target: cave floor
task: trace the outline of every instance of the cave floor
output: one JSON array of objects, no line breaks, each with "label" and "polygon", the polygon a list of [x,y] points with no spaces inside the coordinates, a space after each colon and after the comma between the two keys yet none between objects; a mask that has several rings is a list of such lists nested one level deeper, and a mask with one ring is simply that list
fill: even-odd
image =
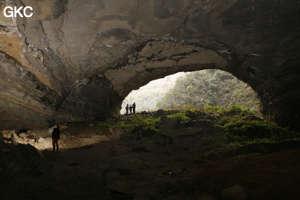
[{"label": "cave floor", "polygon": [[[243,191],[232,191],[233,195],[232,199],[298,199],[300,192],[299,188],[300,184],[300,147],[287,148],[285,147],[271,148],[262,144],[250,147],[245,150],[231,150],[210,139],[215,134],[219,134],[218,130],[195,128],[188,129],[162,129],[162,135],[156,138],[150,137],[142,137],[134,138],[126,134],[119,138],[94,144],[68,149],[63,148],[58,153],[47,149],[42,151],[43,158],[41,164],[37,168],[38,174],[31,169],[31,173],[18,173],[17,175],[3,176],[0,186],[2,199],[39,199],[43,200],[60,199],[117,199],[132,199],[136,200],[151,199],[170,199],[192,200],[201,199],[225,199],[224,190],[238,185]],[[210,131],[210,137],[206,136]]]}]

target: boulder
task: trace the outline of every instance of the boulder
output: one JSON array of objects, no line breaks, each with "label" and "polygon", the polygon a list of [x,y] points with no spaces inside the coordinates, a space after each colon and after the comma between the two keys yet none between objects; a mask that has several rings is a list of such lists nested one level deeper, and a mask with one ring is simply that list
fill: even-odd
[{"label": "boulder", "polygon": [[113,139],[119,139],[122,135],[126,133],[126,132],[124,128],[114,127],[109,127],[109,130],[111,134],[110,137]]},{"label": "boulder", "polygon": [[165,118],[161,119],[161,122],[160,129],[176,129],[180,127],[180,125],[181,121],[182,121],[180,117],[176,117],[174,118]]},{"label": "boulder", "polygon": [[41,157],[37,149],[31,145],[27,144],[26,145],[22,144],[18,144],[17,147],[18,151],[20,152],[23,157],[29,160],[40,160],[41,158]]}]

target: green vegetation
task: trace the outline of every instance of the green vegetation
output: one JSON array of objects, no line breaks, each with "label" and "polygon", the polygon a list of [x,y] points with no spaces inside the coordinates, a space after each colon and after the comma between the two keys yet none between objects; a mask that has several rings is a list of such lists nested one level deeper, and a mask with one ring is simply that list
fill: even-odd
[{"label": "green vegetation", "polygon": [[180,113],[176,113],[171,115],[166,116],[169,118],[174,118],[178,117],[181,118],[181,122],[184,123],[186,123],[192,120],[184,114],[186,113],[178,112]]},{"label": "green vegetation", "polygon": [[124,127],[122,128],[130,127],[131,132],[139,135],[150,136],[161,131],[156,126],[161,117],[174,118],[180,118],[182,123],[186,124],[183,127],[193,126],[199,120],[200,124],[204,122],[203,129],[206,127],[205,122],[208,121],[216,127],[213,131],[205,132],[204,133],[203,141],[210,144],[213,144],[217,147],[221,147],[225,146],[234,148],[256,143],[279,143],[285,141],[291,141],[300,140],[300,134],[279,126],[275,123],[261,118],[249,108],[244,106],[237,106],[233,105],[226,108],[223,108],[219,106],[212,106],[206,105],[202,108],[199,108],[193,105],[189,104],[177,110],[163,110],[155,112],[147,112],[143,114],[139,114],[126,116],[121,119],[104,123],[100,123],[99,126],[114,127]]},{"label": "green vegetation", "polygon": [[249,107],[244,106],[240,106],[234,105],[224,108],[220,106],[214,106],[206,105],[203,107],[197,107],[193,105],[189,104],[187,104],[175,109],[170,109],[172,108],[164,109],[165,110],[169,110],[181,112],[183,113],[188,112],[202,112],[206,114],[211,114],[215,116],[226,115],[232,115],[232,113],[238,113],[242,115],[247,115],[256,116],[257,113],[249,108]]},{"label": "green vegetation", "polygon": [[208,114],[209,113],[218,113],[222,114],[224,111],[224,109],[222,107],[218,106],[213,106],[205,105],[203,109],[204,112]]},{"label": "green vegetation", "polygon": [[99,126],[110,127],[124,127],[122,128],[131,127],[140,127],[141,130],[152,130],[156,132],[160,132],[159,131],[155,126],[157,122],[158,120],[159,122],[159,118],[148,117],[144,118],[139,116],[136,116],[131,119],[125,120],[120,120],[109,122],[103,122],[98,124]]},{"label": "green vegetation", "polygon": [[199,111],[203,111],[203,108],[197,107],[194,105],[190,104],[187,104],[183,105],[184,106],[178,108],[178,110],[183,111],[188,111],[192,112]]},{"label": "green vegetation", "polygon": [[198,108],[189,104],[178,109],[178,113],[167,116],[170,117],[181,117],[184,122],[184,119],[189,122],[191,119],[185,115],[188,111],[193,112],[200,112],[209,116],[213,116],[215,120],[215,126],[220,128],[225,131],[224,135],[220,134],[208,136],[204,139],[211,142],[214,140],[216,141],[225,136],[226,142],[228,147],[234,147],[241,146],[249,144],[258,143],[275,143],[284,141],[295,140],[300,140],[300,134],[279,126],[274,122],[269,121],[261,118],[256,114],[256,112],[245,106],[239,106],[233,105],[226,108],[223,108],[219,106],[212,106],[206,105],[202,108]]},{"label": "green vegetation", "polygon": [[249,109],[259,114],[259,101],[254,91],[248,85],[234,77],[234,76],[226,72],[219,70],[209,69],[211,70],[204,70],[187,74],[186,76],[180,77],[177,80],[174,88],[170,90],[165,95],[157,104],[157,107],[162,108],[169,108],[173,109],[186,107],[184,105],[194,106],[197,108],[204,108],[206,112],[214,112],[217,110],[210,110],[213,109],[225,108],[234,105],[240,105],[249,107]]},{"label": "green vegetation", "polygon": [[131,104],[136,101],[137,105],[137,111],[153,110],[170,108],[171,109],[190,110],[194,109],[205,108],[208,112],[210,106],[216,106],[224,108],[234,105],[240,105],[248,107],[257,114],[260,114],[259,107],[260,103],[255,92],[254,92],[250,86],[239,80],[229,73],[220,70],[212,69],[203,70],[182,75],[178,74],[166,77],[163,79],[153,81],[137,90],[130,93],[123,102],[121,113],[124,113],[126,104]]},{"label": "green vegetation", "polygon": [[275,123],[267,120],[264,120],[258,117],[248,108],[242,107],[237,107],[235,106],[227,108],[220,118],[216,124],[216,126],[221,128],[225,131],[225,135],[229,142],[229,146],[241,146],[246,144],[259,143],[274,143],[287,140],[300,140],[300,134],[288,130],[288,128],[283,128],[279,126]]}]

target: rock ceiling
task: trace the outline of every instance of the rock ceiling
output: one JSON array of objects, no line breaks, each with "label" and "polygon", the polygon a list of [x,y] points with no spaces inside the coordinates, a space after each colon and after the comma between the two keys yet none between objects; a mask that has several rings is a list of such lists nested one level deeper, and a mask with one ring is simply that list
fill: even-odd
[{"label": "rock ceiling", "polygon": [[[283,125],[299,129],[300,69],[299,35],[300,11],[298,0],[254,0],[250,1],[238,0],[219,1],[215,0],[48,0],[1,1],[0,30],[0,129],[33,127],[31,128],[46,127],[56,122],[73,122],[104,119],[118,114],[122,101],[131,90],[137,89],[152,80],[181,71],[192,71],[210,68],[218,68],[229,72],[250,85],[257,93],[262,103],[262,111],[265,117],[276,121]],[[33,17],[6,18],[3,14],[4,6],[32,6]]]}]

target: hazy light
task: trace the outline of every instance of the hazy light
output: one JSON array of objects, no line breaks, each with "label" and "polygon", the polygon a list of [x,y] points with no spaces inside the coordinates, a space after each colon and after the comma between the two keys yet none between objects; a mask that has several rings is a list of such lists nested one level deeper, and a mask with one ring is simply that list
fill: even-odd
[{"label": "hazy light", "polygon": [[176,82],[177,78],[185,75],[187,73],[183,72],[180,72],[175,74],[167,76],[163,78],[154,80],[150,82],[146,85],[141,87],[137,90],[133,90],[124,100],[122,104],[121,114],[123,114],[127,111],[125,111],[126,104],[131,104],[136,103],[136,110],[137,112],[142,111],[157,110],[156,104],[164,95],[167,92],[174,87]]}]

